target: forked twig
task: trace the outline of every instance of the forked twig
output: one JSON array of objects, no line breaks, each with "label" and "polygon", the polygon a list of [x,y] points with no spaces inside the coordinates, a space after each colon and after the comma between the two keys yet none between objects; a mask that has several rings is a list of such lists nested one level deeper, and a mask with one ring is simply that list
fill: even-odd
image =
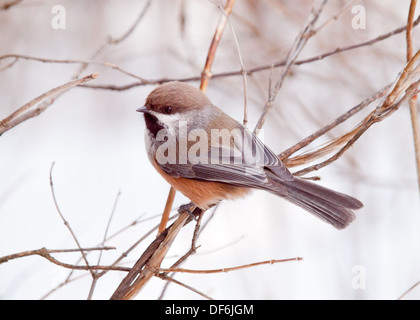
[{"label": "forked twig", "polygon": [[111,300],[125,300],[130,299],[138,293],[150,279],[154,274],[153,268],[159,267],[167,252],[181,229],[190,218],[188,214],[185,212],[180,214],[177,220],[154,240],[144,252],[140,258],[120,284],[111,297]]},{"label": "forked twig", "polygon": [[364,132],[374,124],[383,120],[394,112],[400,107],[402,103],[410,99],[417,94],[420,83],[419,77],[420,75],[420,64],[413,68],[414,63],[420,58],[420,49],[413,58],[408,63],[398,79],[395,85],[382,104],[380,105],[367,116],[356,128],[339,138],[334,140],[327,145],[319,150],[321,154],[324,154],[322,149],[333,147],[345,144],[338,152],[323,162],[313,165],[294,173],[296,175],[303,175],[322,168],[340,158],[354,143]]},{"label": "forked twig", "polygon": [[285,80],[288,75],[291,68],[295,63],[299,55],[305,46],[308,41],[314,34],[314,27],[324,7],[328,0],[324,0],[319,6],[313,7],[310,15],[295,40],[285,60],[284,68],[280,77],[273,87],[270,86],[269,91],[269,96],[267,101],[264,106],[263,111],[254,129],[254,133],[258,135],[264,124],[268,114],[271,110],[274,102]]},{"label": "forked twig", "polygon": [[381,98],[387,94],[392,87],[393,84],[389,84],[371,96],[365,99],[360,103],[346,112],[342,115],[337,118],[329,124],[321,128],[312,134],[303,139],[291,147],[279,154],[279,158],[289,167],[300,165],[308,162],[308,159],[299,159],[303,156],[297,156],[291,159],[290,156],[303,148],[307,146],[315,140],[347,120],[360,111],[364,109],[373,102]]},{"label": "forked twig", "polygon": [[174,283],[187,289],[198,294],[199,295],[209,300],[213,300],[211,297],[198,290],[193,287],[187,285],[171,277],[166,274],[162,273],[158,273],[158,274],[154,275],[163,280]]}]

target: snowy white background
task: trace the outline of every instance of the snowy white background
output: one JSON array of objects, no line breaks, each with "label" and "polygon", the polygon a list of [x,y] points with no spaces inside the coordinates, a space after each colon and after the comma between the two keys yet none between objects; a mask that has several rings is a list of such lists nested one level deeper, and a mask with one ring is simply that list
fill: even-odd
[{"label": "snowy white background", "polygon": [[[209,269],[235,266],[264,260],[303,257],[303,261],[264,266],[228,273],[205,275],[176,275],[177,279],[217,299],[395,299],[420,279],[420,208],[408,105],[404,106],[388,119],[374,126],[338,161],[316,173],[322,178],[320,184],[356,196],[366,207],[357,213],[357,220],[345,231],[337,231],[298,208],[270,194],[258,191],[242,201],[223,202],[199,239],[200,250],[182,266],[191,269]],[[49,169],[54,161],[53,181],[59,206],[84,248],[101,243],[117,193],[122,191],[108,234],[112,234],[139,218],[155,217],[131,228],[105,244],[118,249],[103,253],[101,264],[110,264],[157,223],[170,187],[151,167],[144,150],[142,116],[135,112],[154,85],[119,91],[74,88],[63,95],[43,114],[14,128],[0,137],[0,256],[43,247],[51,249],[77,247],[54,207],[49,182]],[[293,68],[278,96],[264,128],[264,141],[279,153],[329,122],[394,80],[405,65],[405,37],[403,33],[373,45]],[[14,53],[55,59],[89,59],[108,35],[118,37],[128,29],[144,6],[145,1],[85,0],[42,1],[24,0],[18,5],[0,12],[0,55]],[[94,60],[111,62],[146,79],[177,78],[200,75],[220,14],[212,2],[205,0],[168,1],[154,0],[134,32],[119,45],[106,47]],[[246,66],[251,67],[283,60],[310,11],[312,1],[238,0],[234,7],[232,19]],[[348,12],[325,28],[307,44],[300,58],[305,58],[371,39],[405,25],[410,0],[391,1],[368,0],[359,2],[366,8],[367,26],[366,30],[354,30],[351,25],[353,15]],[[78,64],[56,64],[22,60],[0,72],[0,119],[43,92],[68,81],[78,68]],[[70,271],[54,265],[40,257],[34,256],[0,264],[0,299],[38,299],[65,279]],[[206,93],[213,102],[239,121],[243,115],[243,90],[241,76],[212,79]],[[248,79],[249,105],[249,126],[253,128],[266,99],[270,71],[253,74]],[[232,34],[227,27],[212,67],[214,73],[240,69]],[[87,275],[57,290],[49,299],[86,299],[92,279],[86,272],[76,272],[76,276]],[[89,84],[127,84],[135,80],[113,70],[91,64],[83,74],[99,72],[100,76]],[[163,266],[168,267],[189,248],[193,228],[192,224],[184,228],[171,249]],[[108,299],[123,277],[124,273],[110,272],[97,283],[93,299]],[[66,30],[53,30],[51,8],[58,3],[66,8]],[[137,299],[157,299],[165,282],[153,278]],[[171,283],[164,298],[195,299],[201,296]],[[330,1],[320,19],[319,25],[337,13],[349,1]],[[152,240],[154,233],[127,257],[125,266],[131,266]],[[333,138],[354,127],[363,115],[358,115],[327,136]],[[353,288],[355,265],[365,272],[365,289]],[[56,254],[55,258],[70,263],[77,262],[78,254]],[[419,49],[420,29],[414,28],[414,50]],[[188,201],[178,193],[175,200],[176,207]],[[420,288],[405,297],[420,298]],[[88,256],[91,264],[98,263],[95,253]],[[0,68],[12,61],[0,61]]]}]

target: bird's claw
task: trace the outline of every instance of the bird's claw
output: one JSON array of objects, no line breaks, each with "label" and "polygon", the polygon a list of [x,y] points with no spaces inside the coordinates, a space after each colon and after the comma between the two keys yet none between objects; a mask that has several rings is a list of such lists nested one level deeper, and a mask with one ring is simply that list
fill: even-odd
[{"label": "bird's claw", "polygon": [[187,204],[181,205],[178,209],[178,213],[182,214],[180,213],[186,212],[194,222],[195,221],[199,218],[193,213],[197,207],[192,203],[192,202]]}]

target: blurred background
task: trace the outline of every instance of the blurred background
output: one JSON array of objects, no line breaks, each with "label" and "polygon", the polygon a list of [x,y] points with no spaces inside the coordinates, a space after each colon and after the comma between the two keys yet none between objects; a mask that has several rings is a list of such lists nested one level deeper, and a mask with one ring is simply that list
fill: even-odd
[{"label": "blurred background", "polygon": [[[396,299],[420,279],[420,228],[419,195],[408,105],[404,104],[396,113],[368,130],[341,159],[313,174],[321,178],[320,184],[351,195],[361,200],[366,207],[357,212],[357,220],[345,230],[338,231],[297,207],[273,195],[258,190],[243,200],[222,203],[214,214],[207,212],[203,220],[208,222],[198,240],[199,250],[181,266],[190,269],[218,269],[267,260],[302,257],[303,261],[267,265],[221,274],[177,274],[174,278],[216,299]],[[51,164],[55,163],[52,175],[58,206],[84,248],[101,245],[113,207],[108,236],[124,229],[104,244],[117,249],[102,253],[100,265],[111,264],[158,223],[170,188],[150,165],[144,147],[144,122],[142,116],[135,112],[155,85],[141,85],[125,90],[100,89],[76,87],[61,95],[44,113],[17,126],[0,136],[0,256],[45,247],[49,249],[76,248],[76,244],[58,214],[53,201],[49,178]],[[18,54],[47,59],[92,60],[83,71],[77,63],[56,63],[27,60],[0,59],[0,120],[35,97],[72,79],[75,74],[86,75],[98,71],[99,77],[88,85],[120,87],[140,81],[102,64],[108,62],[148,80],[200,77],[213,35],[222,15],[214,2],[206,0],[151,0],[122,0],[22,0],[9,7],[13,0],[0,1],[0,55]],[[264,125],[263,140],[278,154],[328,123],[396,79],[406,63],[405,32],[382,41],[292,68]],[[250,68],[283,61],[311,11],[312,0],[240,0],[235,3],[230,20],[237,36],[245,67]],[[343,12],[350,1],[329,1],[317,22],[317,27],[329,21],[307,44],[298,60],[312,57],[343,47],[367,41],[406,25],[410,0],[367,0],[354,2]],[[57,266],[37,255],[0,264],[0,299],[87,299],[92,281],[89,272],[75,271],[66,285],[70,270]],[[211,79],[206,93],[211,101],[237,120],[242,122],[244,89],[241,75]],[[248,126],[253,129],[267,100],[269,81],[278,79],[282,68],[252,73],[248,78]],[[241,69],[232,31],[227,27],[217,51],[212,69],[214,74]],[[194,226],[190,224],[182,230],[161,266],[168,267],[189,249]],[[112,271],[98,280],[92,299],[109,299],[125,273]],[[354,128],[379,102],[375,103],[311,145],[315,147]],[[201,299],[199,295],[175,284],[169,284],[163,299]],[[158,299],[166,283],[154,277],[139,295],[137,299]],[[131,251],[121,265],[131,267],[155,236],[155,231]],[[366,14],[366,28],[354,29],[352,5],[362,5]],[[78,253],[53,254],[58,260],[72,264],[80,263]],[[143,11],[143,16],[123,41],[110,45],[106,39],[123,37]],[[413,31],[415,52],[420,47],[419,27]],[[57,21],[56,4],[65,9],[65,20]],[[419,299],[420,291],[419,287],[406,295],[404,299]],[[87,255],[91,266],[98,263],[98,252]],[[178,192],[174,208],[188,201]],[[198,80],[188,82],[200,86]],[[330,19],[341,12],[337,19]]]}]

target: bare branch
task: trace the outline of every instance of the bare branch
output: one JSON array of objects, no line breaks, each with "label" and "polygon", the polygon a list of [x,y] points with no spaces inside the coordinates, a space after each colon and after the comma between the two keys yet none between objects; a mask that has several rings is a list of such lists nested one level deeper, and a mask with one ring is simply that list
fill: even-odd
[{"label": "bare branch", "polygon": [[112,247],[102,247],[100,248],[87,248],[75,249],[53,250],[49,250],[45,248],[34,250],[27,251],[7,256],[0,258],[0,263],[3,263],[13,259],[36,255],[40,256],[46,259],[52,263],[62,267],[74,270],[89,270],[90,272],[94,272],[94,270],[120,271],[129,272],[130,268],[119,267],[113,266],[86,266],[74,265],[62,262],[58,260],[51,256],[51,253],[61,253],[81,251],[104,250],[116,249]]},{"label": "bare branch", "polygon": [[113,63],[109,62],[104,62],[92,60],[84,59],[56,59],[44,58],[26,55],[16,54],[8,54],[0,56],[0,61],[2,60],[13,59],[12,62],[0,69],[2,71],[12,66],[20,60],[24,60],[40,62],[45,63],[66,64],[70,64],[97,65],[102,66],[113,69],[117,71],[130,77],[134,78],[147,84],[148,80],[130,72],[124,69]]},{"label": "bare branch", "polygon": [[198,290],[179,281],[171,277],[166,274],[160,274],[160,273],[156,275],[157,277],[162,279],[163,280],[171,282],[183,287],[198,294],[199,295],[209,300],[214,300],[211,297]]},{"label": "bare branch", "polygon": [[396,299],[398,300],[401,300],[408,294],[418,287],[420,286],[420,281],[417,282],[413,285],[405,292],[400,296]]},{"label": "bare branch", "polygon": [[[420,84],[420,79],[409,85],[414,75],[419,73],[420,65],[419,65],[411,72],[412,65],[420,56],[420,49],[415,56],[410,61],[405,68],[392,91],[388,95],[384,102],[373,111],[354,129],[338,139],[341,144],[345,142],[347,143],[338,152],[328,159],[318,164],[305,168],[293,174],[298,175],[303,175],[322,168],[340,158],[361,136],[370,126],[383,120],[397,110],[401,105],[404,102],[416,95]],[[398,98],[402,92],[406,93],[398,100]],[[335,144],[337,140],[333,140],[329,145]]]},{"label": "bare branch", "polygon": [[247,126],[248,118],[248,107],[247,82],[247,73],[244,64],[238,40],[236,34],[229,17],[228,13],[226,13],[224,9],[220,4],[216,3],[215,3],[217,6],[221,11],[225,17],[225,18],[229,24],[234,40],[241,68],[241,72],[243,81],[244,99],[244,113],[243,124]]},{"label": "bare branch", "polygon": [[135,264],[132,269],[123,280],[112,296],[110,300],[125,300],[130,299],[138,293],[150,279],[154,274],[153,268],[159,267],[166,254],[182,227],[186,224],[189,219],[189,215],[185,212],[180,215],[176,221],[156,238],[146,250],[140,258]]},{"label": "bare branch", "polygon": [[[108,35],[103,43],[97,48],[96,52],[92,55],[91,60],[95,57],[107,47],[111,45],[116,45],[120,43],[126,39],[135,29],[138,25],[142,19],[150,6],[151,0],[148,0],[140,12],[140,13],[134,22],[120,37],[114,38],[109,35]],[[74,77],[77,78],[85,69],[88,65],[89,64],[83,64],[80,68],[76,73]]]},{"label": "bare branch", "polygon": [[305,24],[298,35],[292,47],[289,52],[285,61],[284,69],[279,79],[274,86],[274,88],[270,88],[269,92],[271,93],[265,105],[262,113],[255,127],[254,131],[257,135],[262,128],[265,122],[267,116],[269,112],[273,107],[273,103],[281,88],[286,78],[289,73],[290,69],[293,65],[309,39],[314,35],[313,30],[314,30],[314,26],[320,15],[327,1],[328,0],[324,0],[319,7],[313,7],[310,15]]},{"label": "bare branch", "polygon": [[176,190],[171,186],[162,216],[158,231],[158,235],[166,229],[168,220],[169,220],[169,215],[172,209],[173,204],[176,193]]},{"label": "bare branch", "polygon": [[[122,271],[130,271],[128,270],[120,270],[118,265],[123,259],[127,257],[129,253],[133,250],[142,242],[154,232],[159,227],[157,226],[150,230],[137,241],[128,249],[120,255],[120,257],[113,262],[108,268],[97,268],[91,270],[97,270],[96,277],[98,279],[104,275],[109,271],[119,270]],[[68,283],[80,278],[81,277],[73,277],[74,271],[77,270],[89,270],[89,268],[85,266],[79,266],[78,264],[82,259],[81,257],[76,263],[77,269],[71,268],[70,267],[71,271],[65,280],[56,287],[51,290],[42,297],[42,300],[46,298],[51,294]],[[114,233],[114,234],[107,238],[107,241],[120,234],[127,229],[136,225],[144,221],[149,220],[147,219],[140,220],[138,218],[127,226]],[[173,217],[169,219],[170,221]]]},{"label": "bare branch", "polygon": [[[52,89],[47,92],[42,94],[36,98],[27,103],[18,109],[7,117],[0,121],[0,135],[26,120],[37,116],[44,111],[47,107],[51,105],[57,97],[66,91],[87,81],[92,80],[97,78],[98,74],[94,73],[79,79],[71,81]],[[37,104],[39,105],[35,108],[31,108]],[[49,98],[51,100],[44,101]],[[40,102],[45,101],[42,103]]]},{"label": "bare branch", "polygon": [[136,28],[146,13],[152,1],[151,0],[147,0],[147,1],[136,19],[130,27],[119,37],[114,38],[110,37],[109,39],[109,43],[113,45],[119,44],[121,42],[131,35],[131,34]]},{"label": "bare branch", "polygon": [[[58,203],[55,194],[52,176],[52,173],[54,166],[55,163],[53,162],[50,169],[50,186],[55,206],[59,215],[67,229],[68,229],[70,233],[81,253],[84,261],[87,267],[89,267],[89,263],[88,262],[85,254],[75,234],[67,221],[63,215],[58,205]],[[92,277],[95,278],[95,273],[91,270],[90,270]]]},{"label": "bare branch", "polygon": [[[106,241],[109,228],[116,209],[118,201],[120,197],[121,193],[121,191],[119,191],[114,202],[113,208],[109,217],[102,242],[103,247]],[[100,277],[99,273],[95,273],[95,277],[93,277],[90,289],[87,300],[91,300],[97,282]],[[102,255],[102,251],[101,251],[98,258],[97,263],[99,266],[101,259]]]},{"label": "bare branch", "polygon": [[225,15],[223,15],[219,23],[215,33],[209,49],[205,65],[201,75],[201,79],[200,90],[205,94],[207,87],[209,81],[212,76],[211,69],[215,56],[217,48],[219,44],[227,22],[227,18],[231,12],[234,4],[236,0],[227,0],[224,10]]},{"label": "bare branch", "polygon": [[[401,33],[407,30],[407,25],[406,25],[367,41],[345,47],[341,47],[307,59],[297,60],[294,64],[295,66],[302,65],[322,60],[333,55],[349,51],[368,46],[371,46],[379,42]],[[160,78],[158,79],[134,82],[129,84],[121,85],[95,85],[87,84],[80,86],[87,88],[108,90],[123,91],[131,89],[138,86],[151,85],[157,85],[172,81],[189,82],[201,80],[201,76],[190,76],[192,77],[178,78]],[[251,75],[254,73],[286,66],[286,61],[282,59],[282,61],[249,68],[245,70],[246,75]],[[212,79],[234,76],[242,76],[242,70],[238,70],[236,71],[231,71],[211,74]],[[413,27],[417,27],[420,22],[420,14],[413,23]]]},{"label": "bare branch", "polygon": [[263,265],[280,263],[294,261],[301,261],[303,260],[300,256],[295,258],[284,259],[278,260],[274,260],[276,259],[265,261],[259,262],[233,267],[217,269],[199,270],[188,269],[180,268],[160,268],[156,271],[161,272],[166,272],[164,273],[173,272],[186,273],[201,274],[224,273],[230,272],[253,267]]},{"label": "bare branch", "polygon": [[[1,257],[0,258],[0,264],[19,258],[21,258],[33,255],[38,255],[42,256],[44,255],[48,255],[52,253],[61,253],[80,252],[80,249],[52,249],[40,248],[42,249],[31,250],[13,254],[7,256]],[[115,247],[97,247],[93,248],[81,248],[82,251],[92,251],[115,250]]]},{"label": "bare branch", "polygon": [[387,94],[392,87],[393,84],[389,84],[371,96],[365,99],[359,104],[349,110],[329,124],[321,128],[312,134],[305,138],[300,141],[296,144],[279,154],[279,158],[289,167],[301,165],[317,158],[317,153],[315,152],[312,153],[314,157],[309,160],[308,158],[308,154],[303,154],[299,156],[293,157],[293,159],[288,159],[291,155],[305,147],[311,143],[315,140],[347,120],[368,106],[374,101],[379,99]]},{"label": "bare branch", "polygon": [[24,0],[12,0],[8,2],[7,2],[4,4],[0,6],[0,10],[7,10],[23,1]]},{"label": "bare branch", "polygon": [[[409,100],[409,106],[410,114],[413,136],[413,140],[414,144],[417,173],[418,186],[420,192],[420,129],[418,116],[417,103],[417,97],[415,96]],[[407,61],[410,61],[413,57],[413,47],[412,38],[413,22],[417,1],[418,0],[411,0],[407,22],[406,43],[407,41]]]}]

